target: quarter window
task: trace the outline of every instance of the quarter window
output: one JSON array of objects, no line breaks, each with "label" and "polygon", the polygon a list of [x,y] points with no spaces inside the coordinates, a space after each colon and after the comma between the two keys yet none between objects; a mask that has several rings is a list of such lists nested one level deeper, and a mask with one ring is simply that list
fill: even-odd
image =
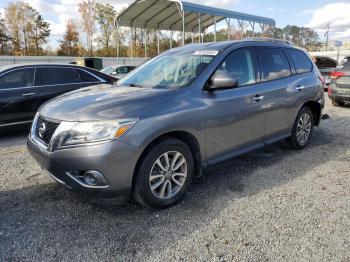
[{"label": "quarter window", "polygon": [[293,63],[296,69],[297,73],[304,73],[311,72],[312,68],[312,63],[310,60],[306,55],[306,54],[299,50],[293,49],[287,49],[287,52]]},{"label": "quarter window", "polygon": [[261,69],[262,73],[261,77],[261,81],[268,81],[283,78],[291,75],[291,72],[288,60],[284,52],[281,48],[257,48],[257,54],[262,68]]},{"label": "quarter window", "polygon": [[87,82],[91,83],[94,82],[99,82],[99,79],[98,79],[94,76],[82,70],[79,70],[80,78],[81,82]]},{"label": "quarter window", "polygon": [[0,89],[7,89],[16,88],[27,87],[31,87],[33,86],[34,74],[34,70],[33,68],[30,68],[26,69],[22,69],[16,70],[6,73],[0,77]]},{"label": "quarter window", "polygon": [[240,49],[234,51],[228,55],[220,66],[217,70],[215,74],[228,74],[238,79],[239,86],[242,86],[255,83],[256,81],[255,75],[254,64],[252,56],[250,49]]}]

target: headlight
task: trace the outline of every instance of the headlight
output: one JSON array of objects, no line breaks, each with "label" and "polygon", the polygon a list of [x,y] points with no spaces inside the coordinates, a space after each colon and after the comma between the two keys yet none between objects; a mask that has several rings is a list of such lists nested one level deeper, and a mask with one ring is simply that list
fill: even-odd
[{"label": "headlight", "polygon": [[62,122],[56,130],[53,136],[54,147],[75,145],[89,143],[99,142],[111,140],[115,139],[121,136],[136,123],[137,119],[121,119],[123,120],[84,122]]}]

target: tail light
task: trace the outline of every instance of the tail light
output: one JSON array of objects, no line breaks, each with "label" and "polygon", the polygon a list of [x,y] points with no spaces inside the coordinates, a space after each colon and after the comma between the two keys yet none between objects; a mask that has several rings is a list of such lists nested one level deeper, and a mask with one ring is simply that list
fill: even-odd
[{"label": "tail light", "polygon": [[335,79],[334,80],[340,77],[345,76],[345,73],[344,72],[334,71],[331,73],[331,79]]}]

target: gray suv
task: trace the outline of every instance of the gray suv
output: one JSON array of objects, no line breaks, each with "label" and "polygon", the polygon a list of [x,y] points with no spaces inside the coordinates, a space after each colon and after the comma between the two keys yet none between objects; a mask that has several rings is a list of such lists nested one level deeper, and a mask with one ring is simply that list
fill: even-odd
[{"label": "gray suv", "polygon": [[68,188],[91,193],[98,197],[116,196],[125,197],[131,196],[144,206],[164,208],[181,200],[189,188],[193,177],[205,167],[286,138],[292,148],[301,149],[308,144],[314,127],[320,123],[324,100],[320,73],[307,54],[302,50],[284,42],[243,40],[235,42],[192,44],[170,50],[150,60],[119,81],[116,86],[103,85],[85,88],[55,98],[41,107],[36,115],[28,140],[28,147],[31,154],[49,175]]}]

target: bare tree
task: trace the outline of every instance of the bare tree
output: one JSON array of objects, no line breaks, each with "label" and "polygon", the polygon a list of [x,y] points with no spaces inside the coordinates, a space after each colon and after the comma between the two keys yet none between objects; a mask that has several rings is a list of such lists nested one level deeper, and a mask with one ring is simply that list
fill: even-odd
[{"label": "bare tree", "polygon": [[93,0],[89,0],[85,1],[82,1],[79,5],[79,11],[81,15],[83,31],[86,33],[87,37],[87,48],[90,56],[91,55],[93,54],[93,45],[94,35],[96,28],[96,18],[95,5],[95,1]]}]

